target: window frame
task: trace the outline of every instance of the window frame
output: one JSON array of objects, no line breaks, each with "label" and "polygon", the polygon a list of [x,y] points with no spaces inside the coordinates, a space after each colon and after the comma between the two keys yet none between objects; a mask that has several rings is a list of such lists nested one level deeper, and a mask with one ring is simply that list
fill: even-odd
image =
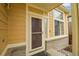
[{"label": "window frame", "polygon": [[57,8],[53,10],[53,13],[54,14],[54,10],[56,10],[58,12],[62,12],[63,16],[63,19],[55,18],[54,15],[53,16],[54,26],[54,35],[56,36],[60,36],[65,34],[65,30],[63,34],[62,34],[61,29],[61,25],[60,23],[59,29],[60,27],[60,33],[59,31],[60,34],[59,35],[55,35],[55,20],[60,22],[61,24],[62,21],[63,25],[63,29],[64,31],[64,26],[65,22],[64,24],[65,20],[64,22],[64,16],[65,16],[63,11]]}]

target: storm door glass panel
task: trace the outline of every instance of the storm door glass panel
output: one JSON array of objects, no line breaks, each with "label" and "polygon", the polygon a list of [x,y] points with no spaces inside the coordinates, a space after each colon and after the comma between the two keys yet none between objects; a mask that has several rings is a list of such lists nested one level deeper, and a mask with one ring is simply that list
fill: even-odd
[{"label": "storm door glass panel", "polygon": [[38,18],[32,17],[32,49],[34,49],[42,46],[42,20]]},{"label": "storm door glass panel", "polygon": [[42,27],[41,19],[32,17],[32,32],[41,32],[43,30],[41,29]]}]

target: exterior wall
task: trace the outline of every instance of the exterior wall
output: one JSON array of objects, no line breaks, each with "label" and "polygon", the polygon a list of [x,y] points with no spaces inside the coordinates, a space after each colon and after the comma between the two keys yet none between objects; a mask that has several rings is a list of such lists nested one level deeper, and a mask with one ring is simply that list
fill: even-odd
[{"label": "exterior wall", "polygon": [[6,47],[7,43],[7,35],[8,29],[7,31],[8,27],[8,23],[7,14],[7,9],[5,5],[4,4],[0,4],[0,55],[5,47]]},{"label": "exterior wall", "polygon": [[43,15],[43,11],[30,6],[28,6],[28,11],[29,11],[39,14]]},{"label": "exterior wall", "polygon": [[[29,35],[26,35],[26,43],[27,49],[26,47],[27,52],[26,50],[27,55],[31,55],[35,54],[44,50],[44,46],[42,46],[42,48],[34,51],[34,49],[31,53],[30,48],[31,47],[29,42],[31,42],[30,37],[31,39],[31,35],[30,31],[31,31],[30,27],[31,25],[30,20],[30,16],[34,16],[39,18],[43,18],[41,17],[44,16],[48,15],[47,14],[46,12],[37,8],[33,6],[28,5],[26,4],[27,7],[25,8],[27,8],[26,13],[27,17],[25,18],[27,19],[26,22],[27,23],[26,26],[26,33]],[[40,16],[41,14],[42,16]],[[30,12],[30,13],[29,14],[29,12]],[[44,45],[44,44],[43,43],[43,45]]]},{"label": "exterior wall", "polygon": [[[65,10],[60,7],[58,7],[58,9],[64,12],[64,35],[63,35],[55,36],[55,31],[54,24],[55,26],[53,16],[53,12],[50,12],[49,15],[49,26],[48,39],[50,41],[47,41],[47,45],[49,46],[47,46],[49,50],[51,48],[58,49],[56,50],[62,49],[68,46],[69,39],[68,38],[68,26],[67,13],[63,11]],[[62,38],[65,34],[67,37],[63,38]],[[55,37],[60,37],[61,36],[61,38],[57,38]],[[54,40],[53,41],[53,39],[54,39]]]},{"label": "exterior wall", "polygon": [[8,21],[9,19],[8,24],[8,43],[12,44],[13,43],[18,43],[25,42],[25,35],[26,29],[25,31],[26,27],[25,29],[26,24],[25,26],[26,22],[25,23],[26,19],[26,4],[10,4],[9,13],[9,17]]},{"label": "exterior wall", "polygon": [[48,38],[55,36],[54,35],[54,31],[55,33],[54,29],[54,25],[53,16],[51,13],[51,11],[48,15],[49,18],[48,23],[49,26],[48,31]]},{"label": "exterior wall", "polygon": [[[29,17],[27,15],[29,14],[27,13],[26,12],[26,4],[10,4],[9,10],[8,13],[8,22],[7,19],[6,13],[7,14],[4,7],[1,5],[0,6],[1,8],[0,9],[1,13],[0,11],[0,17],[2,17],[1,20],[3,19],[5,22],[6,23],[8,24],[4,25],[3,23],[0,23],[0,26],[4,27],[0,29],[7,29],[5,30],[0,30],[0,34],[1,32],[0,37],[1,35],[0,44],[0,54],[1,52],[5,47],[7,44],[8,42],[8,44],[12,44],[24,42],[26,41],[26,35],[27,37],[26,33],[28,32],[27,29],[29,27],[28,20],[30,19],[27,18],[27,22],[26,20],[26,16]],[[54,27],[53,16],[51,15],[49,15],[49,29],[48,36],[49,40],[51,37],[55,37],[54,34]],[[46,17],[47,13],[41,10],[31,7],[29,7],[28,10],[38,14],[45,15]],[[58,48],[58,44],[57,46],[56,44],[63,42],[66,42],[67,43],[66,39],[59,39],[62,41],[56,40],[55,43],[55,47],[56,45]],[[66,35],[67,33],[67,23],[64,25],[66,25],[65,30],[66,28],[65,33]],[[8,32],[8,40],[7,37],[7,30]],[[3,40],[1,39],[5,39],[3,44],[2,40],[3,42]],[[64,43],[60,44],[60,45],[64,44],[65,45]]]},{"label": "exterior wall", "polygon": [[[54,21],[53,16],[53,12],[50,12],[49,15],[49,30],[48,37],[50,38],[51,37],[55,37],[55,31],[54,28],[55,30],[54,25]],[[64,13],[64,35],[68,35],[68,22],[67,15],[68,14]],[[63,11],[63,10],[62,9],[62,11]]]},{"label": "exterior wall", "polygon": [[67,14],[64,14],[64,24],[65,22],[64,27],[64,35],[68,35],[68,21]]},{"label": "exterior wall", "polygon": [[39,9],[41,8],[38,9],[34,7],[30,6],[28,6],[28,11],[29,11],[42,15],[48,15],[48,13],[42,10]]},{"label": "exterior wall", "polygon": [[[47,50],[51,49],[60,50],[68,46],[68,37],[63,37],[65,38],[58,38],[54,40],[52,40],[47,42]],[[62,43],[61,44],[61,42],[62,42]]]},{"label": "exterior wall", "polygon": [[[68,47],[68,36],[64,38],[58,38],[58,40],[53,40],[49,43],[50,42],[47,42],[48,46],[46,47],[50,47],[49,46],[51,47],[47,49],[49,49],[53,47],[54,48],[61,49],[66,47],[67,45]],[[53,35],[55,34],[54,27],[53,14],[50,13],[52,12],[49,12],[48,17],[49,17],[48,22],[49,27],[48,28],[48,39],[49,41],[51,37],[52,39],[57,36]],[[68,24],[67,19],[67,15],[64,11],[64,24],[65,22],[64,27],[64,35],[68,35]],[[28,9],[28,11],[29,11],[39,14],[43,15],[45,13],[46,16],[47,14],[46,13],[38,9],[34,8],[30,6]],[[62,11],[63,11],[63,10],[62,9]],[[61,35],[61,37],[62,37],[62,36]],[[61,42],[62,42],[62,43],[61,44]]]}]

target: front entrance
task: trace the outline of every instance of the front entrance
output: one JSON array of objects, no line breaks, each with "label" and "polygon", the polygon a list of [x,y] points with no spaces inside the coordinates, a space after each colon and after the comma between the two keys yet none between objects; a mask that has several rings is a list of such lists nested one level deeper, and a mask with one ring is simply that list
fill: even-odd
[{"label": "front entrance", "polygon": [[29,24],[30,22],[29,29],[30,30],[29,37],[29,44],[28,42],[29,49],[28,47],[29,55],[37,54],[35,53],[41,52],[45,50],[45,42],[44,35],[44,31],[43,27],[44,29],[43,25],[44,27],[43,23],[44,25],[43,20],[43,16],[41,15],[35,14],[37,13],[29,12]]}]

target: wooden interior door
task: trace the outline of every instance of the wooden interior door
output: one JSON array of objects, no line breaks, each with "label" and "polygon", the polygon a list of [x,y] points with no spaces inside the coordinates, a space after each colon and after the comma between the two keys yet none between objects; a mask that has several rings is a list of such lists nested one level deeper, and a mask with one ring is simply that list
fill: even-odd
[{"label": "wooden interior door", "polygon": [[33,17],[31,18],[32,20],[32,38],[31,42],[32,40],[32,46],[31,44],[32,48],[33,49],[43,46],[42,45],[42,19],[37,18]]}]

